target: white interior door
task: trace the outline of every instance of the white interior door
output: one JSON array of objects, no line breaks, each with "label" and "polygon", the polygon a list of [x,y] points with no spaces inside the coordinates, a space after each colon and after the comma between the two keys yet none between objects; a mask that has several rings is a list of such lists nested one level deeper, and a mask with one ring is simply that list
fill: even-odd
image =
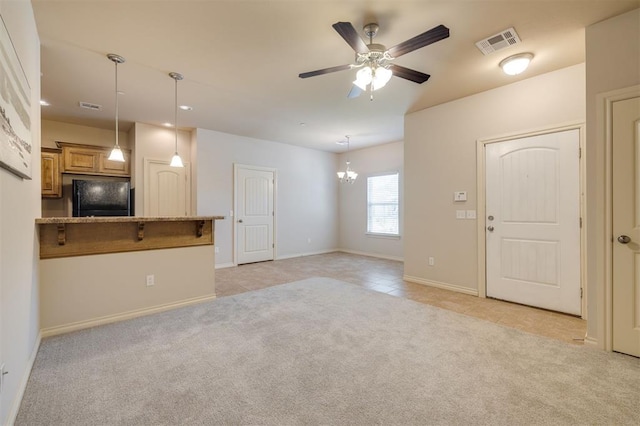
[{"label": "white interior door", "polygon": [[486,268],[487,296],[576,315],[581,315],[580,265],[579,130],[576,129],[495,143],[486,145]]},{"label": "white interior door", "polygon": [[145,159],[144,201],[144,216],[186,216],[190,215],[190,179],[189,166],[187,163],[184,168],[170,167],[168,162],[157,160]]},{"label": "white interior door", "polygon": [[613,105],[612,123],[613,159],[612,171],[613,224],[613,304],[612,308],[613,318],[613,350],[640,357],[640,97],[616,102]]},{"label": "white interior door", "polygon": [[274,193],[275,171],[238,165],[235,169],[236,207],[236,232],[237,264],[249,263],[270,260],[274,260]]}]

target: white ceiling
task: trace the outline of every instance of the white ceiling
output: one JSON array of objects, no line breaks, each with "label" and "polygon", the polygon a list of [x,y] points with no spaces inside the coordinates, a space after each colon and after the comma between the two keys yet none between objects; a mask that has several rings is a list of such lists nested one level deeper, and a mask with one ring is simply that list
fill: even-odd
[{"label": "white ceiling", "polygon": [[[194,106],[193,112],[179,112],[178,124],[182,128],[202,128],[335,152],[344,151],[336,142],[351,134],[351,149],[402,140],[404,114],[585,61],[584,27],[640,6],[640,0],[488,1],[475,0],[409,1],[238,0],[216,1],[104,0],[60,1],[32,0],[42,47],[42,97],[52,105],[42,108],[42,118],[109,129],[114,128],[114,64],[105,57],[108,52],[122,55],[127,61],[118,67],[120,96],[120,127],[126,131],[135,121],[159,125],[174,120],[174,81],[167,74],[175,70],[186,77],[179,84],[179,103]],[[353,63],[354,51],[330,26],[339,21],[350,21],[359,32],[366,22],[379,22],[380,30],[374,41],[390,47],[440,24],[450,27],[451,37],[398,58],[394,63],[432,75],[430,80],[421,85],[394,77],[372,100],[366,94],[354,99],[346,99],[356,71],[348,70],[306,79],[297,78],[300,72]],[[475,42],[514,26],[523,43],[485,56],[475,47]],[[535,56],[529,69],[518,77],[506,77],[497,66],[508,55],[531,51]],[[78,108],[79,100],[103,105],[102,112]]]}]

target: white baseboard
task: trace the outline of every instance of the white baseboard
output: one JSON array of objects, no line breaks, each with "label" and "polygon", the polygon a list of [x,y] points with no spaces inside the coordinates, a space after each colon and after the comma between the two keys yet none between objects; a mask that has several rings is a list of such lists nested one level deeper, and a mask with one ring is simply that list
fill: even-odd
[{"label": "white baseboard", "polygon": [[594,338],[587,335],[585,335],[584,342],[584,344],[594,348],[599,348],[598,341],[598,340]]},{"label": "white baseboard", "polygon": [[120,321],[131,319],[138,317],[161,312],[173,309],[213,300],[217,297],[214,295],[207,295],[162,305],[130,311],[122,313],[100,317],[68,324],[42,329],[41,332],[42,337],[48,337],[69,332],[97,326]]},{"label": "white baseboard", "polygon": [[478,292],[476,289],[472,289],[465,287],[457,285],[428,280],[412,276],[404,275],[403,280],[410,282],[433,287],[454,291],[475,296],[478,296]]},{"label": "white baseboard", "polygon": [[327,249],[329,250],[324,250],[312,252],[308,252],[295,254],[287,255],[281,255],[277,256],[275,260],[282,260],[294,258],[324,254],[332,253],[341,250],[335,249]]},{"label": "white baseboard", "polygon": [[215,266],[215,269],[220,269],[233,267],[237,266],[232,262],[227,263],[217,264]]},{"label": "white baseboard", "polygon": [[389,260],[404,262],[404,259],[400,257],[390,256],[382,254],[365,252],[352,250],[348,249],[338,249],[334,251],[338,251],[346,253],[365,256],[372,257]]},{"label": "white baseboard", "polygon": [[24,394],[26,390],[27,384],[39,349],[42,337],[42,333],[39,333],[36,339],[33,349],[27,362],[27,365],[19,384],[17,393],[10,407],[7,419],[7,425],[11,426],[15,423]]}]

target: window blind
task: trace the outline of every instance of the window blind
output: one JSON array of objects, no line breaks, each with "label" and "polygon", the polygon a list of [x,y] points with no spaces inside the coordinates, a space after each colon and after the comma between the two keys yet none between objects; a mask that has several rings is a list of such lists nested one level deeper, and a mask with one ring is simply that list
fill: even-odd
[{"label": "window blind", "polygon": [[399,235],[399,177],[398,173],[384,175],[367,177],[367,204],[368,208],[367,231],[369,233],[393,235]]}]

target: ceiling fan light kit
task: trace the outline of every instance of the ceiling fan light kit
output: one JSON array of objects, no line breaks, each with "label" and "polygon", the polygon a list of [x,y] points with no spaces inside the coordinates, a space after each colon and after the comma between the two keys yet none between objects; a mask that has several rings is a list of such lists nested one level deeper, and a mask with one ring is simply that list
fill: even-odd
[{"label": "ceiling fan light kit", "polygon": [[363,27],[364,34],[369,38],[369,44],[365,43],[350,22],[338,22],[333,25],[334,30],[347,42],[356,53],[356,59],[355,64],[342,65],[299,74],[300,79],[356,68],[360,68],[356,74],[356,78],[353,82],[354,87],[349,93],[348,98],[357,97],[361,92],[369,89],[373,101],[373,92],[385,86],[393,75],[420,84],[428,80],[430,75],[394,64],[393,61],[400,56],[449,37],[449,29],[442,24],[388,49],[383,44],[373,43],[373,39],[379,30],[378,24],[372,22]]},{"label": "ceiling fan light kit", "polygon": [[533,53],[522,53],[520,54],[513,55],[501,61],[499,65],[502,69],[505,74],[510,75],[516,75],[520,74],[525,71],[528,67],[533,57]]}]

